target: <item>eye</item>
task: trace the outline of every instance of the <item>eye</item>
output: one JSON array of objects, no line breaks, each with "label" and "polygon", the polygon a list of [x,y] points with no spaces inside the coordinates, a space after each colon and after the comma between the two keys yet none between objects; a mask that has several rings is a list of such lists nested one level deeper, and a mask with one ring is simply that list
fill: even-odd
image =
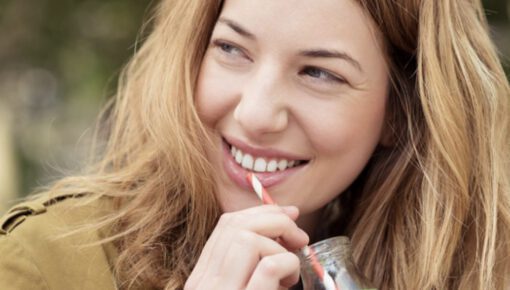
[{"label": "eye", "polygon": [[315,81],[317,80],[322,81],[336,83],[342,84],[347,82],[342,78],[326,70],[315,67],[309,66],[303,69],[300,73],[300,74],[313,79]]},{"label": "eye", "polygon": [[212,42],[213,47],[219,50],[220,53],[228,57],[241,57],[248,58],[244,51],[240,48],[235,45],[231,44],[231,43],[219,40],[216,40]]}]

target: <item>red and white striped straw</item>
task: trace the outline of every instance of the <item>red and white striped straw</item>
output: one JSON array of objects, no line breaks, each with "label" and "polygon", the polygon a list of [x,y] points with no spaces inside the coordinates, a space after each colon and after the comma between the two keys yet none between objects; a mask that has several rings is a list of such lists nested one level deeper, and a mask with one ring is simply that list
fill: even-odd
[{"label": "red and white striped straw", "polygon": [[[326,290],[341,290],[337,286],[332,277],[325,271],[320,263],[317,258],[314,251],[310,247],[306,246],[301,250],[305,256],[310,257],[310,261],[314,270],[317,275],[321,280]],[[256,176],[252,173],[248,173],[246,176],[247,180],[251,185],[257,196],[261,199],[264,204],[269,204],[276,205],[276,204]]]},{"label": "red and white striped straw", "polygon": [[248,181],[251,185],[253,189],[263,203],[264,204],[270,204],[277,205],[274,201],[270,196],[267,191],[262,185],[261,183],[255,175],[251,173],[247,173],[247,179]]}]

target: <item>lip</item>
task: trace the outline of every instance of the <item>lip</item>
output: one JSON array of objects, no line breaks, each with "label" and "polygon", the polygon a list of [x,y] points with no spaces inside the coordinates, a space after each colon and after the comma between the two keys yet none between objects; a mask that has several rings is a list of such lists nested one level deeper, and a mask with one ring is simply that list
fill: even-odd
[{"label": "lip", "polygon": [[[230,152],[228,144],[222,139],[223,165],[225,170],[230,179],[239,186],[244,189],[252,191],[253,189],[246,179],[247,173],[251,172],[255,174],[265,188],[269,188],[283,182],[293,175],[304,169],[308,164],[298,166],[286,169],[282,171],[268,172],[253,172],[241,167],[234,159]],[[281,154],[272,156],[283,158]],[[273,154],[277,152],[273,150]],[[257,150],[259,153],[261,150]],[[266,156],[270,155],[263,155]]]}]

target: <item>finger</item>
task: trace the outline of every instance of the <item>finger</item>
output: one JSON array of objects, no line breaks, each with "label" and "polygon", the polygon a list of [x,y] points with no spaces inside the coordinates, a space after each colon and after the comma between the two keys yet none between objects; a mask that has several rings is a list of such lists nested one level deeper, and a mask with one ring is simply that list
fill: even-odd
[{"label": "finger", "polygon": [[299,216],[299,209],[295,206],[288,206],[268,205],[259,205],[261,206],[257,206],[244,209],[240,211],[237,211],[237,213],[245,214],[249,215],[254,214],[271,213],[269,212],[277,213],[282,212],[290,217],[294,220]]},{"label": "finger", "polygon": [[264,257],[287,252],[287,250],[275,241],[267,237],[261,236],[249,231],[244,231],[237,234],[229,249],[221,266],[221,270],[220,275],[229,278],[224,281],[225,289],[240,289],[244,288],[260,260]]},{"label": "finger", "polygon": [[[232,231],[229,228],[232,223],[233,218],[238,212],[236,213],[225,213],[221,215],[216,226],[211,234],[204,247],[195,266],[186,283],[196,288],[200,283],[202,279],[206,279],[208,278],[207,274],[215,275],[213,272],[219,269],[224,256],[227,252],[223,249],[228,249],[233,235]],[[274,211],[277,209],[271,208],[264,209],[260,211]]]},{"label": "finger", "polygon": [[296,255],[289,252],[264,257],[258,264],[245,290],[277,290],[280,286],[285,287],[290,287],[298,282],[299,276],[299,268],[300,266],[298,257]]},{"label": "finger", "polygon": [[211,267],[219,267],[214,265],[216,261],[222,259],[214,256],[222,253],[216,253],[213,249],[217,248],[217,245],[222,235],[213,232],[201,252],[197,262],[186,282],[185,289],[200,289],[199,285],[202,283],[202,280],[208,278],[205,274]]},{"label": "finger", "polygon": [[293,206],[282,206],[281,208],[283,212],[287,215],[294,221],[296,221],[299,215],[299,210],[297,207]]},{"label": "finger", "polygon": [[231,242],[229,238],[232,234],[231,231],[221,230],[215,229],[206,243],[202,251],[196,264],[186,282],[186,286],[190,289],[199,289],[203,279],[208,279],[209,275],[214,275],[213,271],[219,268],[220,263],[223,259],[222,256],[226,254],[223,250],[216,250],[221,247],[229,247],[229,244],[224,244]]},{"label": "finger", "polygon": [[262,206],[251,208],[236,212],[223,214],[220,219],[216,227],[215,232],[228,227],[251,230],[257,233],[274,239],[279,238],[284,242],[283,244],[291,251],[301,248],[310,242],[307,234],[297,226],[292,218],[296,218],[299,213],[298,208],[291,206],[282,208],[271,204]]},{"label": "finger", "polygon": [[[261,205],[257,206],[251,207],[235,212],[235,213],[254,214],[260,213],[271,212],[289,212],[290,214],[294,212],[297,208],[294,206],[288,206],[268,205]],[[295,208],[296,209],[291,209],[291,208]]]},{"label": "finger", "polygon": [[308,244],[309,238],[306,232],[299,228],[293,220],[288,216],[282,213],[268,213],[263,215],[257,216],[246,220],[238,221],[244,224],[239,226],[267,237],[274,239],[278,238],[282,240],[284,245],[290,250],[296,250]]},{"label": "finger", "polygon": [[[232,283],[238,284],[248,278],[247,275],[252,272],[260,258],[266,256],[287,251],[287,249],[293,250],[301,248],[308,243],[308,236],[303,230],[299,229],[295,223],[287,216],[281,213],[274,213],[270,212],[254,217],[239,214],[231,217],[228,223],[219,226],[215,231],[224,233],[215,239],[213,246],[207,249],[214,253],[209,255],[208,259],[204,261],[207,266],[202,277],[212,277],[238,270],[240,274]],[[278,237],[278,243],[272,239]],[[257,240],[260,244],[255,243]]]},{"label": "finger", "polygon": [[216,226],[204,247],[196,264],[186,283],[188,285],[195,286],[200,284],[202,279],[206,279],[209,275],[213,276],[218,275],[218,271],[232,240],[233,234],[233,229],[244,228],[247,220],[270,213],[277,213],[281,214],[287,212],[291,215],[294,215],[295,209],[283,209],[275,205],[263,205],[258,207],[248,208],[240,211],[227,213],[222,214]]},{"label": "finger", "polygon": [[186,284],[193,286],[201,284],[201,280],[218,275],[226,253],[229,252],[230,245],[236,234],[240,230],[248,229],[273,238],[282,236],[282,242],[288,249],[293,250],[300,248],[308,243],[308,236],[301,230],[295,224],[292,218],[297,218],[298,212],[297,207],[280,207],[272,205],[264,205],[236,212],[228,213],[223,214],[201,253],[199,258]]}]

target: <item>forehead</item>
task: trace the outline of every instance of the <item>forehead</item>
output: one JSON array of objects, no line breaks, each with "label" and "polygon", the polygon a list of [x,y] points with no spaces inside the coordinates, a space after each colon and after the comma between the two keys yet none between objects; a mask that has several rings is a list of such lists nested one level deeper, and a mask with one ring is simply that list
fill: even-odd
[{"label": "forehead", "polygon": [[221,15],[235,20],[251,31],[259,38],[270,40],[280,40],[290,43],[298,42],[303,43],[320,41],[324,44],[337,44],[343,39],[353,41],[360,45],[373,45],[378,38],[378,32],[372,20],[363,10],[359,4],[352,0],[231,0],[226,0]]}]

